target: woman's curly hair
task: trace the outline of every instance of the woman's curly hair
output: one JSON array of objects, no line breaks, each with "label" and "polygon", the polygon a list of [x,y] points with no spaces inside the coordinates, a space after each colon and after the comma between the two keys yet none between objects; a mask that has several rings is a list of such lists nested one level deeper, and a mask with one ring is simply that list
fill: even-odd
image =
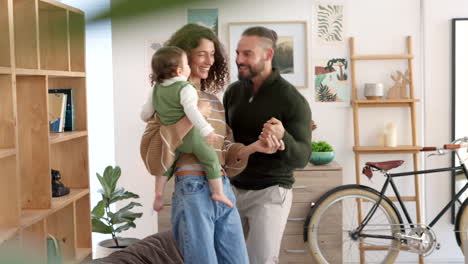
[{"label": "woman's curly hair", "polygon": [[165,44],[165,46],[175,46],[184,50],[187,54],[189,66],[191,62],[191,51],[199,46],[201,39],[206,39],[212,41],[215,49],[214,62],[209,71],[207,79],[201,79],[201,90],[210,93],[215,94],[223,90],[229,75],[226,56],[225,55],[224,49],[218,38],[212,30],[208,28],[195,24],[187,24],[174,33],[171,37]]}]

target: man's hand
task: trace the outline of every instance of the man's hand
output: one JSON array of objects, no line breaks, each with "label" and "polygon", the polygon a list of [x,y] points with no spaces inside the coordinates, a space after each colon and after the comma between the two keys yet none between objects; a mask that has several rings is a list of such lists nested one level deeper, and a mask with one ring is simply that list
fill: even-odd
[{"label": "man's hand", "polygon": [[217,139],[217,137],[215,133],[213,132],[212,132],[205,137],[207,144],[213,146],[215,143]]},{"label": "man's hand", "polygon": [[266,139],[269,135],[274,135],[277,139],[282,140],[284,136],[285,130],[283,126],[281,121],[275,118],[272,118],[266,122],[263,126],[261,137],[262,139]]},{"label": "man's hand", "polygon": [[211,103],[206,101],[199,101],[198,104],[198,108],[202,115],[206,118],[210,116],[212,110]]},{"label": "man's hand", "polygon": [[261,152],[267,154],[272,154],[277,152],[277,150],[284,150],[285,146],[283,140],[278,140],[275,135],[271,135],[271,136],[264,137],[260,136],[258,141],[257,141],[253,144],[256,144],[256,149],[254,149],[258,152]]}]

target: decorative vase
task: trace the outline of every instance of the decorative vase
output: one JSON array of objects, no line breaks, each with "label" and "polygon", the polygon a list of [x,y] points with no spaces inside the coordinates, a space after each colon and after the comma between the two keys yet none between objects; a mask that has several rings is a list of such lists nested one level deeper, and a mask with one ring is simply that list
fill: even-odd
[{"label": "decorative vase", "polygon": [[95,259],[107,257],[109,255],[114,252],[122,249],[125,248],[130,245],[139,241],[140,241],[140,239],[134,238],[118,238],[119,243],[119,247],[115,247],[115,241],[112,239],[103,240],[97,244],[96,249],[95,255],[92,257]]},{"label": "decorative vase", "polygon": [[334,152],[312,152],[310,160],[310,162],[314,164],[315,165],[322,165],[330,163],[334,158]]}]

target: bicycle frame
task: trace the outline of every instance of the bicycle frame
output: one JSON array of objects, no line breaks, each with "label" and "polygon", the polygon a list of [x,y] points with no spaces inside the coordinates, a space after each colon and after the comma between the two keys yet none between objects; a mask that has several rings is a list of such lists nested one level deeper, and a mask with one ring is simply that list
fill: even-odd
[{"label": "bicycle frame", "polygon": [[[374,214],[381,202],[389,185],[390,185],[393,190],[398,201],[402,209],[406,219],[409,225],[413,228],[414,224],[408,212],[408,211],[401,198],[401,196],[393,180],[393,178],[413,175],[437,173],[438,172],[452,171],[456,173],[459,172],[463,172],[468,180],[468,173],[466,168],[463,163],[459,166],[455,166],[446,168],[433,169],[427,170],[421,170],[408,172],[398,173],[389,173],[382,171],[387,178],[380,192],[380,196],[378,201],[374,205],[369,212],[365,217],[362,222],[355,231],[355,234],[360,237],[382,238],[387,239],[397,239],[391,236],[379,235],[375,235],[361,234],[361,232],[370,220]],[[468,181],[464,186],[449,202],[430,223],[428,226],[432,228],[440,219],[451,207],[468,188]]]}]

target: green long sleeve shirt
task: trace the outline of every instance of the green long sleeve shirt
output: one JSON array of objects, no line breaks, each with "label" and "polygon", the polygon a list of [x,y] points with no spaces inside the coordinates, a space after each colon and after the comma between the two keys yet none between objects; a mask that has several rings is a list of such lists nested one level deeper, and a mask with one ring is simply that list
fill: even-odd
[{"label": "green long sleeve shirt", "polygon": [[272,73],[264,82],[255,94],[253,94],[252,83],[248,81],[238,81],[229,86],[224,95],[223,102],[225,109],[226,121],[233,131],[235,141],[247,145],[256,141],[261,133],[264,123],[273,117],[281,121],[285,129],[284,139],[285,149],[274,154],[255,153],[250,156],[248,164],[245,170],[237,176],[231,179],[231,183],[238,188],[250,190],[257,190],[276,185],[286,188],[291,188],[294,182],[293,173],[294,169],[305,167],[310,157],[311,151],[310,143],[311,139],[311,111],[308,103],[304,97],[297,91],[295,87],[281,77],[277,70],[273,69]]}]

